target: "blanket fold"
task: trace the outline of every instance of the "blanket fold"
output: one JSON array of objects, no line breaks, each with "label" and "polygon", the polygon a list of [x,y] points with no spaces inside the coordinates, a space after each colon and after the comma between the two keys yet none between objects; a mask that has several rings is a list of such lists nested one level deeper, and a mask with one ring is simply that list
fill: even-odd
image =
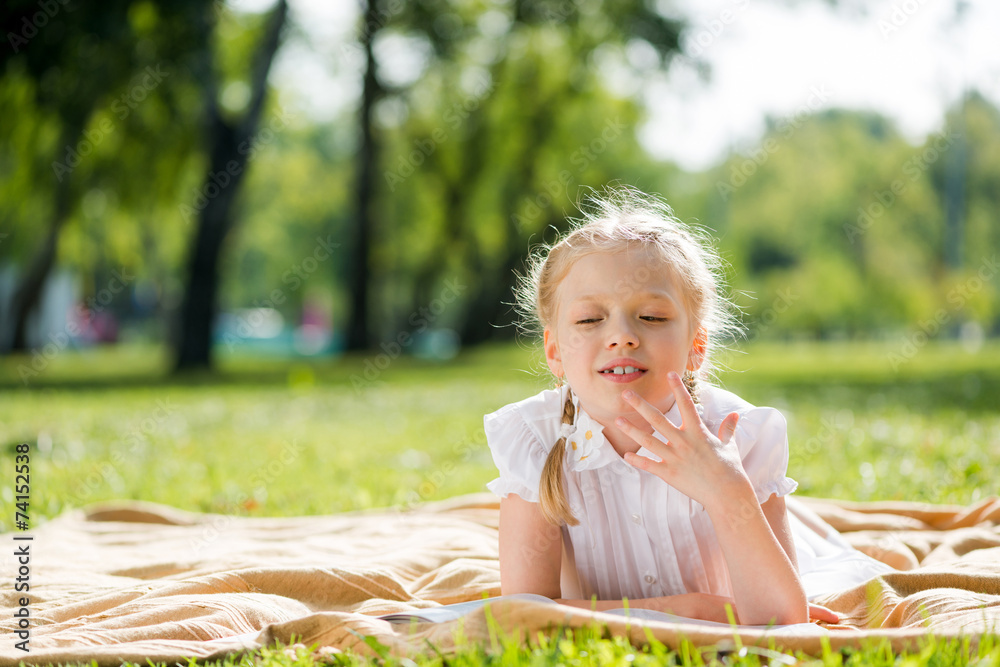
[{"label": "blanket fold", "polygon": [[[66,513],[31,532],[28,653],[16,648],[21,593],[5,585],[2,597],[0,664],[96,661],[101,664],[219,658],[229,653],[281,642],[320,646],[322,651],[373,651],[363,638],[370,635],[399,654],[428,650],[428,639],[441,651],[453,648],[458,626],[471,642],[488,638],[490,617],[499,630],[529,639],[542,632],[597,623],[642,645],[649,635],[675,648],[685,636],[699,644],[725,646],[737,634],[743,643],[767,643],[817,654],[826,640],[834,649],[887,638],[896,650],[914,647],[929,631],[945,638],[995,632],[1000,622],[1000,499],[990,498],[966,507],[895,502],[861,503],[801,498],[855,547],[898,570],[856,588],[831,594],[817,601],[841,614],[840,625],[797,629],[727,628],[643,621],[562,606],[521,600],[500,601],[455,622],[435,624],[389,624],[376,616],[499,595],[498,500],[490,494],[473,494],[414,508],[295,518],[253,518],[193,513],[145,502],[106,503]],[[18,566],[9,548],[3,562],[8,582]]]}]

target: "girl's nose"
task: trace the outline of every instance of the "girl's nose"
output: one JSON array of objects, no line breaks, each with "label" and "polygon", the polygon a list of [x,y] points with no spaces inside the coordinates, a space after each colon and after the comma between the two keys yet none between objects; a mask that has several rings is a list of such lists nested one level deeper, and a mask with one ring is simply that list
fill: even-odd
[{"label": "girl's nose", "polygon": [[608,349],[623,348],[636,348],[639,344],[638,338],[633,330],[626,321],[620,321],[614,323],[613,329],[609,336],[607,343]]}]

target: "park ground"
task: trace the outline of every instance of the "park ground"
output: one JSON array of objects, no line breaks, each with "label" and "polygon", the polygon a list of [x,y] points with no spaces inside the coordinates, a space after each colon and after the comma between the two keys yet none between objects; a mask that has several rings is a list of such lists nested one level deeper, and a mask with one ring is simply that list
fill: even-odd
[{"label": "park ground", "polygon": [[[482,415],[552,385],[537,348],[515,344],[470,349],[446,364],[376,353],[318,361],[225,357],[216,374],[169,376],[166,353],[153,347],[121,347],[55,354],[38,373],[24,377],[32,357],[0,358],[0,462],[10,471],[18,443],[31,445],[31,518],[36,524],[71,508],[103,500],[130,498],[169,504],[188,510],[255,516],[295,516],[404,505],[482,491],[496,473],[482,433]],[[903,500],[967,504],[996,493],[993,466],[1000,456],[1000,343],[989,341],[973,349],[949,341],[918,346],[904,339],[874,343],[749,343],[721,358],[719,382],[753,403],[781,408],[789,421],[790,475],[799,482],[798,494],[854,500]],[[709,650],[677,653],[642,650],[595,635],[577,635],[534,647],[472,646],[449,664],[633,664],[649,660],[692,664],[717,659],[744,665],[771,661],[758,654],[719,656]],[[1000,648],[987,641],[977,649],[937,643],[918,655],[897,656],[879,647],[853,654],[828,654],[816,664],[963,664],[969,660],[1000,665]],[[265,665],[310,664],[312,658],[272,649],[242,659]],[[13,531],[14,495],[9,484],[2,485],[0,529]],[[368,663],[358,655],[338,658],[343,664]],[[426,664],[442,664],[437,655]]]}]

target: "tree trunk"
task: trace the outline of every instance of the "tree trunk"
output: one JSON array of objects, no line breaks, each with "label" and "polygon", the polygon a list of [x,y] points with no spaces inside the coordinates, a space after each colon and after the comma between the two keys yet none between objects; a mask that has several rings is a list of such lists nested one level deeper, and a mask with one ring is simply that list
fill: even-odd
[{"label": "tree trunk", "polygon": [[211,66],[206,67],[205,82],[209,135],[212,141],[208,171],[198,195],[207,201],[199,210],[197,231],[188,262],[188,280],[181,312],[175,370],[208,369],[212,367],[212,329],[218,306],[219,260],[224,241],[234,223],[234,204],[246,171],[249,151],[240,147],[248,144],[257,128],[265,99],[268,72],[280,42],[280,36],[287,14],[287,0],[280,0],[271,17],[261,44],[256,54],[251,74],[252,94],[246,113],[239,123],[232,124],[224,118],[218,105],[218,93]]},{"label": "tree trunk", "polygon": [[956,114],[955,127],[952,131],[957,133],[957,140],[948,150],[946,156],[944,182],[945,231],[944,248],[944,264],[950,269],[958,269],[962,267],[963,243],[963,227],[967,163],[967,145],[965,116],[970,96],[965,94]]},{"label": "tree trunk", "polygon": [[366,350],[373,343],[370,328],[369,299],[369,286],[371,274],[371,235],[374,222],[373,206],[378,148],[372,126],[374,105],[383,92],[376,73],[377,64],[373,55],[372,44],[381,23],[375,0],[367,0],[362,31],[362,45],[365,55],[366,68],[364,76],[360,116],[361,142],[358,155],[356,214],[351,262],[347,276],[350,293],[351,309],[347,333],[346,346],[348,350]]},{"label": "tree trunk", "polygon": [[213,187],[218,196],[208,199],[198,218],[198,228],[188,264],[188,282],[181,313],[180,345],[177,352],[176,370],[210,368],[212,364],[212,329],[217,307],[218,265],[222,245],[232,225],[232,204],[242,179],[242,171],[224,188],[213,183],[211,174],[225,172],[225,165],[231,159],[243,159],[236,151],[240,141],[231,127],[217,116],[210,125],[215,139],[207,177],[200,192],[205,193],[207,188]]},{"label": "tree trunk", "polygon": [[[24,351],[28,350],[27,331],[28,316],[38,307],[44,285],[55,263],[59,234],[70,214],[72,206],[71,185],[71,174],[68,173],[57,179],[54,197],[54,207],[46,235],[41,248],[32,260],[13,296],[12,305],[12,320],[14,324],[10,344],[10,351]],[[81,120],[67,124],[63,131],[56,151],[64,151],[66,146],[75,146],[81,135],[84,122]]]}]

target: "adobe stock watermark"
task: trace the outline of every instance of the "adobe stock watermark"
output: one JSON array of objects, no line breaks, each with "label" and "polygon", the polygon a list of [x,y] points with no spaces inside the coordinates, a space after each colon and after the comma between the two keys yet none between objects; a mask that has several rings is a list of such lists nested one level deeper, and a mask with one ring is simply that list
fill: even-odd
[{"label": "adobe stock watermark", "polygon": [[[419,505],[432,499],[444,485],[446,481],[459,471],[459,467],[453,460],[447,460],[437,468],[424,474],[422,479],[417,485],[407,496],[399,508],[400,512],[407,512]],[[451,454],[458,458],[459,463],[467,462],[477,450],[482,449],[486,444],[485,433],[480,429],[465,431],[451,447]]]},{"label": "adobe stock watermark", "polygon": [[282,448],[278,456],[272,458],[255,470],[247,479],[250,490],[242,490],[230,495],[222,513],[210,516],[201,524],[199,534],[189,541],[190,554],[197,554],[217,541],[232,525],[237,518],[256,504],[256,498],[265,494],[268,486],[285,473],[287,468],[296,461],[305,449],[305,445],[299,443],[298,439],[282,440]]},{"label": "adobe stock watermark", "polygon": [[542,3],[538,9],[541,13],[542,20],[551,24],[557,24],[564,23],[568,18],[579,10],[581,0],[562,0],[562,2],[556,3]]},{"label": "adobe stock watermark", "polygon": [[614,286],[614,293],[623,300],[627,300],[639,291],[647,287],[651,279],[660,277],[644,265],[640,266],[621,277],[617,280]]},{"label": "adobe stock watermark", "polygon": [[128,456],[134,456],[139,453],[140,447],[149,443],[150,436],[159,431],[167,421],[177,413],[177,407],[171,404],[169,399],[156,399],[155,409],[131,428],[127,434],[120,440],[120,446],[114,448],[108,460],[95,464],[90,472],[84,476],[77,477],[69,499],[71,505],[78,507],[87,503],[96,491],[116,478],[120,479],[119,468]]},{"label": "adobe stock watermark", "polygon": [[[92,154],[96,147],[115,131],[117,125],[109,118],[103,115],[94,128],[85,130],[82,137],[75,147],[67,145],[63,162],[53,161],[52,168],[56,177],[59,182],[81,164],[84,158]],[[139,81],[111,103],[111,110],[120,121],[124,121],[162,82],[170,73],[162,69],[161,63],[154,66],[147,66],[139,77]]]},{"label": "adobe stock watermark", "polygon": [[887,16],[882,18],[877,21],[877,27],[884,40],[888,40],[890,35],[901,29],[921,8],[925,4],[926,0],[904,0],[898,3],[893,3],[892,7]]},{"label": "adobe stock watermark", "polygon": [[69,0],[42,0],[37,4],[39,10],[30,16],[23,16],[19,33],[7,32],[7,39],[14,53],[19,53],[20,49],[25,46],[63,9],[69,4]]},{"label": "adobe stock watermark", "polygon": [[614,143],[624,134],[625,125],[618,116],[613,119],[607,119],[599,135],[574,149],[570,155],[570,163],[576,167],[575,173],[568,170],[560,170],[555,179],[545,181],[541,190],[523,207],[521,215],[513,214],[513,221],[519,229],[525,229],[529,224],[534,223],[555,200],[565,194],[572,183]]},{"label": "adobe stock watermark", "polygon": [[695,58],[703,54],[725,31],[727,26],[735,22],[738,16],[748,8],[750,0],[735,0],[732,4],[732,8],[723,8],[718,15],[688,34],[685,39],[684,54]]},{"label": "adobe stock watermark", "polygon": [[958,132],[954,131],[947,134],[940,132],[932,142],[918,154],[906,160],[902,166],[903,177],[894,179],[888,188],[875,192],[874,200],[866,206],[859,206],[856,224],[845,223],[843,229],[848,239],[852,244],[892,207],[900,196],[906,191],[910,184],[916,182],[949,149],[953,142],[961,136]]},{"label": "adobe stock watermark", "polygon": [[949,290],[946,296],[946,300],[951,309],[940,308],[929,318],[918,323],[918,329],[905,337],[898,351],[889,354],[888,359],[893,371],[898,371],[900,367],[913,359],[921,349],[927,345],[953,318],[955,313],[963,308],[970,299],[981,291],[997,274],[1000,264],[995,254],[982,262],[975,275]]},{"label": "adobe stock watermark", "polygon": [[[532,562],[560,545],[562,540],[560,531],[556,531],[548,536],[542,532],[532,531],[530,541],[523,541],[518,555],[527,562]],[[580,496],[576,498],[566,497],[571,514],[578,519],[585,519],[585,507],[591,507],[598,503],[603,503],[600,487],[596,485],[585,485],[580,491]],[[624,485],[635,485],[638,469],[631,466],[624,468],[617,466],[612,466],[612,473],[620,477],[619,484]]]},{"label": "adobe stock watermark", "polygon": [[194,190],[191,199],[195,205],[181,204],[178,209],[185,224],[189,224],[194,217],[208,206],[209,202],[219,196],[252,162],[260,151],[273,141],[280,132],[287,128],[289,121],[295,114],[283,109],[277,115],[270,118],[266,127],[242,142],[237,147],[237,153],[246,158],[242,162],[235,160],[228,161],[223,169],[217,172],[211,172],[203,185]]},{"label": "adobe stock watermark", "polygon": [[779,318],[791,308],[800,300],[800,296],[788,288],[781,288],[777,290],[775,298],[768,307],[763,310],[754,327],[748,336],[748,340],[753,340],[759,338],[770,330],[773,325],[777,322]]},{"label": "adobe stock watermark", "polygon": [[[341,44],[341,52],[343,56],[348,57],[355,55],[360,55],[363,50],[360,43],[369,39],[388,24],[393,18],[401,13],[407,6],[406,0],[387,0],[386,2],[376,3],[375,17],[363,23],[355,41],[343,40]],[[223,0],[218,0],[224,4]]]},{"label": "adobe stock watermark", "polygon": [[350,377],[351,384],[357,394],[377,385],[380,376],[404,351],[412,345],[416,337],[428,329],[448,307],[456,301],[467,289],[467,285],[459,283],[457,279],[447,279],[440,294],[428,304],[420,307],[411,313],[406,322],[412,328],[398,332],[394,339],[380,343],[381,352],[373,357],[366,358],[363,365],[364,369],[361,374],[353,373]]},{"label": "adobe stock watermark", "polygon": [[445,111],[442,117],[449,130],[441,126],[436,127],[427,138],[413,140],[413,148],[405,155],[398,158],[396,170],[383,172],[391,193],[411,175],[437,150],[438,146],[448,140],[450,131],[456,131],[472,113],[479,108],[482,102],[496,87],[495,82],[488,75],[483,75],[478,82],[473,94],[462,100],[455,103]]},{"label": "adobe stock watermark", "polygon": [[[873,543],[868,542],[855,546],[867,555],[898,569],[911,569],[919,564],[906,537],[912,538],[912,531],[900,530],[892,530],[881,536]],[[937,469],[929,479],[925,478],[920,490],[924,497],[932,500],[928,502],[915,502],[912,498],[908,502],[929,510],[940,509],[932,503],[942,502],[949,490],[963,487],[964,479],[953,469],[949,467],[939,471]],[[908,460],[904,460],[899,471],[907,478],[912,472],[912,463]]]},{"label": "adobe stock watermark", "polygon": [[[60,354],[69,344],[72,337],[79,336],[82,332],[76,320],[71,319],[62,331],[48,334],[49,341],[40,347],[32,350],[30,364],[21,363],[18,367],[18,373],[23,384],[27,386],[30,380],[37,377],[46,370],[50,362]],[[85,320],[89,321],[106,309],[114,299],[119,294],[136,278],[123,267],[120,271],[112,271],[112,277],[106,286],[91,297],[86,299]]]},{"label": "adobe stock watermark", "polygon": [[816,433],[790,450],[789,455],[789,469],[801,467],[806,459],[814,456],[840,442],[854,438],[863,440],[864,431],[850,435],[854,429],[854,414],[849,410],[841,410],[833,415],[825,415],[820,418],[820,428]]},{"label": "adobe stock watermark", "polygon": [[[780,150],[782,143],[777,137],[771,135],[766,137],[761,146],[753,151],[740,162],[731,167],[728,181],[716,181],[716,190],[723,201],[727,201],[737,189],[741,187],[768,161],[771,156]],[[811,87],[807,100],[795,113],[778,121],[775,129],[781,140],[785,140],[801,127],[807,117],[825,106],[832,94],[824,85]]]},{"label": "adobe stock watermark", "polygon": [[[614,284],[613,289],[615,296],[622,301],[626,301],[636,294],[646,289],[652,279],[658,278],[657,274],[644,265],[640,265],[630,270],[619,278]],[[561,348],[566,351],[581,350],[586,344],[586,335],[581,331],[574,327],[560,339]]]},{"label": "adobe stock watermark", "polygon": [[238,317],[235,333],[227,331],[221,338],[229,350],[233,351],[237,343],[252,336],[266,322],[261,309],[275,309],[287,301],[288,295],[300,289],[311,275],[317,271],[319,267],[333,256],[333,251],[342,245],[333,241],[333,235],[329,234],[325,237],[317,236],[312,252],[300,261],[294,264],[282,273],[282,283],[287,286],[273,289],[265,299],[256,299],[252,302],[254,309],[249,314]]}]

